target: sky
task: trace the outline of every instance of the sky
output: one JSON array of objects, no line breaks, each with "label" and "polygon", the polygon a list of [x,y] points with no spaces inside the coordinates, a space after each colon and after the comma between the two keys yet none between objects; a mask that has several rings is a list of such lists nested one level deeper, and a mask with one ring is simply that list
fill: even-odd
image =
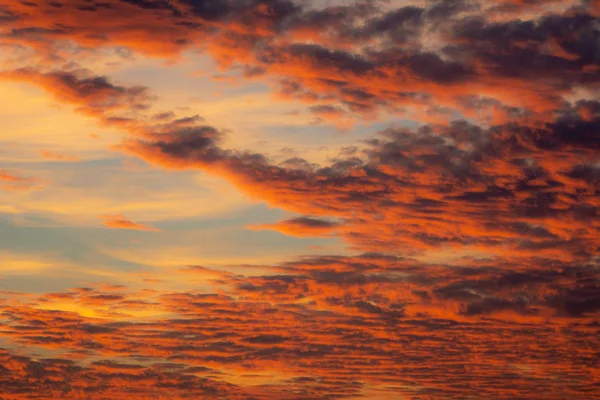
[{"label": "sky", "polygon": [[229,399],[233,400],[600,399],[600,0],[0,0],[0,399]]}]

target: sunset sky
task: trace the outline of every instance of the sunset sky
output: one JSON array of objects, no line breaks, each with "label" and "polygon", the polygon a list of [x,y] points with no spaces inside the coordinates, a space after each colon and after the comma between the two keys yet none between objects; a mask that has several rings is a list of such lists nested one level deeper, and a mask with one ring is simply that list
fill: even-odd
[{"label": "sunset sky", "polygon": [[600,0],[0,0],[0,399],[229,399],[233,400],[600,399]]}]

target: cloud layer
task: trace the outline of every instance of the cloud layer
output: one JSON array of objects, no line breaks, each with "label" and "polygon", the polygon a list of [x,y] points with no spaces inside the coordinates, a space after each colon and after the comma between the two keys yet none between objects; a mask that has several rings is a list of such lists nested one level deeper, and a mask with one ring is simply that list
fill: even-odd
[{"label": "cloud layer", "polygon": [[[33,387],[49,399],[55,396],[101,398],[111,395],[130,395],[145,399],[155,395],[178,398],[191,394],[213,398],[346,398],[368,393],[369,388],[378,388],[379,394],[443,398],[486,396],[535,398],[542,388],[550,398],[562,398],[565,393],[581,397],[592,395],[599,370],[594,362],[597,349],[598,271],[592,267],[533,265],[514,265],[509,261],[472,261],[470,266],[425,265],[413,260],[367,253],[363,256],[307,258],[270,268],[271,274],[248,276],[193,267],[181,272],[211,279],[221,289],[220,293],[131,291],[124,287],[80,288],[62,293],[49,293],[35,299],[13,301],[2,306],[3,318],[2,335],[25,347],[63,354],[39,359],[3,353],[3,388],[16,396]],[[157,317],[140,321],[138,316],[151,309]]]},{"label": "cloud layer", "polygon": [[[5,398],[228,398],[232,399],[475,398],[595,398],[599,386],[600,248],[600,10],[596,1],[355,1],[337,7],[287,0],[204,1],[200,0],[0,1],[0,44],[8,51],[0,80],[34,85],[103,127],[123,132],[123,141],[114,150],[141,158],[159,169],[203,171],[231,182],[245,195],[292,214],[279,222],[248,225],[248,230],[272,230],[296,237],[340,237],[349,247],[347,254],[297,258],[272,265],[194,266],[127,277],[134,284],[81,287],[58,293],[0,292],[0,388]],[[279,162],[263,152],[240,149],[226,140],[228,132],[197,115],[180,116],[173,110],[159,110],[151,87],[125,85],[77,63],[108,50],[177,62],[188,52],[201,51],[213,58],[222,71],[238,73],[243,81],[269,85],[275,99],[305,106],[310,116],[347,131],[364,119],[386,125],[352,147],[340,147],[336,156],[319,163],[298,156]],[[38,181],[3,167],[0,171],[0,189],[31,189]],[[99,216],[107,228],[158,231],[120,215]],[[157,285],[171,273],[198,283],[198,290],[167,290]],[[39,156],[55,161],[78,161],[60,153],[42,151]]]}]

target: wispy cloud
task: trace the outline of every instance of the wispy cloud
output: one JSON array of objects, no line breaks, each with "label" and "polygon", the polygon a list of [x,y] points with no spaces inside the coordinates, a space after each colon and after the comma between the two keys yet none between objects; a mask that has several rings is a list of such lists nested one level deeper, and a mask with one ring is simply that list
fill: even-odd
[{"label": "wispy cloud", "polygon": [[78,162],[82,159],[74,155],[62,154],[51,151],[45,150],[40,150],[40,155],[44,158],[49,160],[65,162]]},{"label": "wispy cloud", "polygon": [[4,170],[0,170],[0,187],[6,190],[30,190],[36,188],[38,185],[38,181],[34,178],[21,176],[13,171]]},{"label": "wispy cloud", "polygon": [[142,224],[133,222],[128,219],[124,216],[120,215],[105,215],[101,216],[104,226],[109,228],[134,230],[143,231],[151,231],[158,232],[161,230]]}]

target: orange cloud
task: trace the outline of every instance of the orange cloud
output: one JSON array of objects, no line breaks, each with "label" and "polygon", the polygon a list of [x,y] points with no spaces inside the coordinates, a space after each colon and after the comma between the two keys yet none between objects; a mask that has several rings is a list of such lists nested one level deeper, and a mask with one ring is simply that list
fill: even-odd
[{"label": "orange cloud", "polygon": [[[594,2],[568,10],[531,16],[542,3],[529,1],[477,2],[437,2],[385,10],[373,2],[310,10],[290,1],[206,2],[82,2],[75,0],[12,2],[0,0],[2,42],[23,45],[49,60],[62,58],[58,43],[64,39],[92,48],[117,45],[172,60],[185,49],[206,49],[224,69],[242,64],[247,77],[278,82],[277,95],[306,102],[314,114],[333,121],[370,118],[384,111],[428,121],[413,128],[386,127],[362,144],[362,151],[343,152],[321,166],[299,158],[274,164],[267,155],[223,147],[223,133],[198,117],[178,118],[171,112],[148,112],[154,100],[146,87],[125,87],[88,71],[18,69],[0,73],[0,78],[33,83],[85,115],[130,134],[119,149],[170,169],[200,169],[227,179],[248,195],[304,217],[249,228],[276,230],[294,236],[339,235],[363,255],[302,257],[276,265],[255,266],[249,275],[194,265],[177,271],[202,282],[202,290],[131,290],[122,285],[102,285],[31,296],[0,292],[0,337],[10,345],[0,352],[0,386],[3,397],[19,399],[32,392],[44,398],[219,398],[244,399],[455,398],[476,397],[537,399],[590,398],[597,388],[600,308],[598,263],[600,195],[599,143],[600,111],[598,100],[571,100],[581,84],[592,90],[599,84]],[[100,217],[108,228],[158,231],[118,215]],[[3,171],[0,180],[8,185],[29,184],[28,179]],[[147,273],[144,283],[163,281]]]},{"label": "orange cloud", "polygon": [[299,217],[286,220],[273,224],[262,224],[249,226],[250,229],[259,230],[271,229],[287,235],[303,237],[320,236],[328,236],[332,234],[338,226],[337,223],[326,220],[308,217]]},{"label": "orange cloud", "polygon": [[[525,256],[533,251],[543,251],[546,256],[563,260],[589,260],[597,247],[596,222],[587,218],[596,212],[599,203],[594,191],[597,180],[594,163],[597,155],[596,142],[598,118],[595,101],[583,101],[554,118],[537,124],[537,128],[512,122],[485,128],[463,121],[456,121],[448,126],[425,126],[415,131],[391,128],[380,132],[380,138],[373,139],[363,157],[341,156],[328,166],[318,166],[303,160],[291,160],[279,166],[271,165],[264,155],[220,148],[222,133],[196,117],[164,120],[158,123],[142,114],[134,118],[113,117],[110,105],[105,109],[97,105],[106,103],[126,112],[135,109],[139,101],[150,98],[145,88],[129,88],[116,85],[105,79],[70,73],[43,74],[33,70],[14,72],[18,76],[30,77],[52,93],[60,93],[65,83],[72,95],[56,94],[58,99],[76,104],[103,123],[122,128],[135,136],[119,147],[157,164],[172,168],[200,168],[229,179],[249,195],[296,213],[345,219],[345,226],[337,231],[354,246],[363,250],[387,251],[394,249],[416,253],[440,246],[467,246],[500,255],[507,248]],[[278,226],[279,231],[300,232],[298,224]]]},{"label": "orange cloud", "polygon": [[159,232],[159,229],[142,224],[136,223],[131,221],[125,217],[121,215],[104,215],[106,216],[101,216],[104,226],[114,229],[123,229],[143,231],[148,231]]},{"label": "orange cloud", "polygon": [[81,161],[81,158],[71,155],[61,154],[54,152],[45,150],[41,150],[40,153],[42,157],[51,160],[55,161],[70,162],[77,162]]},{"label": "orange cloud", "polygon": [[0,170],[0,183],[3,183],[2,188],[8,190],[31,190],[37,186],[37,180],[33,178],[26,177],[22,177],[11,172],[4,170]]},{"label": "orange cloud", "polygon": [[[508,249],[524,256],[535,250],[562,260],[590,260],[597,245],[596,222],[582,216],[594,214],[599,202],[595,191],[597,168],[593,166],[597,151],[592,143],[597,121],[579,121],[568,118],[555,120],[543,130],[520,129],[510,125],[488,130],[463,122],[456,122],[448,127],[425,127],[416,132],[400,129],[388,129],[366,150],[367,158],[338,158],[332,166],[319,166],[298,162],[283,166],[271,165],[263,155],[236,152],[219,147],[219,137],[214,130],[205,127],[192,130],[157,133],[154,140],[129,141],[122,148],[168,168],[200,168],[229,179],[248,194],[290,211],[306,214],[344,218],[345,224],[336,231],[361,249],[385,251],[392,249],[414,252],[440,246],[466,246],[499,254]],[[298,221],[289,221],[269,227],[288,233],[306,234],[310,228]],[[571,163],[559,164],[556,158],[571,159]],[[576,193],[580,193],[579,202],[571,201]]]},{"label": "orange cloud", "polygon": [[[409,259],[372,253],[353,257],[321,257],[305,258],[273,267],[280,271],[249,276],[215,272],[220,284],[228,286],[221,293],[133,291],[125,287],[83,288],[31,298],[10,293],[10,302],[0,303],[0,310],[5,317],[1,327],[2,337],[28,348],[41,348],[50,356],[31,358],[14,349],[0,351],[3,394],[17,398],[23,389],[34,385],[44,393],[69,398],[135,395],[137,399],[164,396],[182,400],[191,394],[206,398],[287,398],[329,399],[334,392],[340,398],[354,398],[375,387],[389,387],[396,396],[413,394],[416,386],[444,397],[475,395],[483,390],[504,398],[518,391],[520,398],[537,399],[540,382],[556,400],[568,394],[577,398],[593,389],[598,367],[590,361],[598,344],[595,324],[600,308],[594,290],[599,272],[592,267],[565,265],[550,270],[548,264],[512,264],[511,259],[471,260],[471,265],[455,266],[425,264]],[[451,377],[456,376],[456,362],[469,385],[457,392]],[[141,311],[152,311],[155,315],[141,319]],[[197,272],[203,275],[211,271],[200,267]],[[523,330],[528,332],[528,341],[523,341]],[[589,346],[574,345],[584,339]],[[500,378],[508,373],[513,374],[510,380]]]},{"label": "orange cloud", "polygon": [[91,76],[85,71],[78,70],[74,71],[57,71],[43,72],[30,68],[21,68],[16,70],[0,72],[0,79],[11,81],[25,82],[35,84],[52,94],[58,101],[76,106],[79,112],[98,118],[105,123],[111,123],[123,122],[127,117],[127,113],[148,109],[152,99],[147,93],[147,88],[137,86],[128,88],[110,83],[106,77]]},{"label": "orange cloud", "polygon": [[[286,97],[307,101],[313,106],[324,100],[331,109],[316,108],[318,113],[342,127],[352,126],[352,121],[376,115],[381,110],[399,114],[428,115],[424,110],[441,106],[460,112],[472,111],[461,103],[460,98],[473,95],[492,98],[506,106],[533,112],[542,118],[557,111],[562,105],[562,96],[568,94],[580,81],[593,86],[598,84],[597,72],[588,71],[594,62],[585,54],[594,51],[587,36],[593,24],[594,1],[569,11],[569,6],[556,8],[557,14],[537,15],[539,24],[527,25],[532,13],[542,3],[517,1],[501,2],[490,7],[486,2],[479,9],[459,2],[454,5],[437,2],[387,10],[363,3],[317,10],[300,6],[291,1],[279,0],[273,2],[225,3],[210,10],[191,2],[154,3],[152,8],[140,3],[109,1],[102,5],[82,5],[76,0],[59,3],[32,1],[25,5],[6,1],[2,2],[10,29],[5,28],[4,42],[29,46],[50,59],[59,52],[54,45],[62,40],[69,40],[90,48],[119,45],[146,54],[174,59],[186,49],[205,49],[225,68],[241,64],[247,71],[262,71],[255,78],[282,81],[281,93]],[[430,43],[434,37],[446,51],[425,49],[422,43]],[[577,38],[577,42],[562,40],[561,35]],[[72,88],[65,88],[63,96],[72,97]],[[306,40],[306,32],[312,32],[310,45]],[[520,24],[522,29],[511,29],[512,24]],[[527,63],[523,62],[522,53],[528,54]],[[549,47],[555,48],[551,55],[546,54]],[[136,15],[134,24],[128,15]],[[379,43],[376,52],[372,43]],[[494,15],[504,15],[496,21]]]}]

